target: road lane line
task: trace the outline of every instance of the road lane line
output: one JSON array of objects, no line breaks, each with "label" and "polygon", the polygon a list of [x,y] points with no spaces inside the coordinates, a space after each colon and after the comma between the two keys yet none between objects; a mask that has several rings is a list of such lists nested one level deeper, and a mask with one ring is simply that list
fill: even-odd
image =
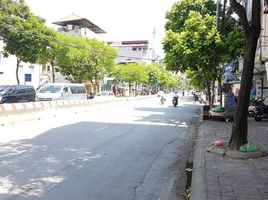
[{"label": "road lane line", "polygon": [[93,132],[97,132],[107,128],[110,126],[106,125],[108,126],[101,127],[97,129],[93,130]]}]

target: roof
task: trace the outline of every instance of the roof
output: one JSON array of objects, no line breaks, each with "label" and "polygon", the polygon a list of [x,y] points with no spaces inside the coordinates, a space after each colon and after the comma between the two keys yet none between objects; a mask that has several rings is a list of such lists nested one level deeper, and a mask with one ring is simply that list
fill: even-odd
[{"label": "roof", "polygon": [[81,27],[87,28],[94,32],[95,33],[106,33],[105,31],[101,29],[101,28],[90,21],[88,19],[80,17],[74,14],[72,14],[68,16],[63,18],[58,21],[52,23],[61,26],[73,25],[77,25]]}]

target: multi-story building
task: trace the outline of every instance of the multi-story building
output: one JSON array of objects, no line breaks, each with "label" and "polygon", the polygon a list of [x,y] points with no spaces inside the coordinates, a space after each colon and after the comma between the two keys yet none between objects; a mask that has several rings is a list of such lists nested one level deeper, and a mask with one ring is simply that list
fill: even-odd
[{"label": "multi-story building", "polygon": [[80,17],[74,14],[72,14],[59,20],[55,22],[52,23],[56,25],[57,25],[57,31],[70,34],[84,37],[100,39],[99,36],[99,34],[107,33],[105,31],[86,18]]},{"label": "multi-story building", "polygon": [[[105,31],[86,18],[80,17],[74,14],[72,14],[59,20],[55,22],[52,23],[56,26],[56,30],[59,32],[68,34],[73,35],[90,38],[100,39],[100,34],[106,33]],[[52,78],[52,70],[51,66],[47,65],[42,67],[41,78],[43,80],[47,79],[48,82],[51,82]],[[62,76],[59,72],[55,71],[55,82],[65,82],[67,81],[64,76]]]},{"label": "multi-story building", "polygon": [[148,40],[135,40],[131,41],[127,41],[113,42],[108,42],[111,46],[117,49],[119,55],[117,59],[117,64],[131,63],[132,62],[138,63],[147,64],[152,62],[154,56],[152,55],[154,54],[153,49],[150,49]]},{"label": "multi-story building", "polygon": [[262,75],[259,80],[261,86],[260,90],[260,94],[262,98],[268,97],[268,74],[267,76],[268,70],[268,0],[262,0],[261,15],[261,31],[259,41],[258,51],[257,58],[259,58],[260,67],[262,72],[263,72]]},{"label": "multi-story building", "polygon": [[[267,0],[261,0],[261,9],[260,13],[261,21],[261,30],[257,48],[256,51],[255,63],[254,72],[253,82],[256,89],[256,97],[259,98],[263,98],[268,97],[268,78],[267,74],[268,70],[268,9],[267,4],[268,6]],[[254,0],[246,0],[245,3],[247,10],[247,16],[250,22],[251,19],[252,7],[252,1]]]},{"label": "multi-story building", "polygon": [[[257,48],[256,51],[255,62],[254,71],[253,82],[254,96],[256,92],[256,97],[259,98],[264,98],[268,97],[268,78],[267,74],[268,70],[268,4],[267,0],[261,0],[261,9],[260,13],[261,21],[261,30]],[[249,21],[251,21],[252,9],[252,1],[254,0],[244,0],[242,2],[247,12],[247,17]],[[238,72],[240,75],[243,69],[243,59],[239,59]],[[239,87],[236,87],[235,90],[239,92]]]}]

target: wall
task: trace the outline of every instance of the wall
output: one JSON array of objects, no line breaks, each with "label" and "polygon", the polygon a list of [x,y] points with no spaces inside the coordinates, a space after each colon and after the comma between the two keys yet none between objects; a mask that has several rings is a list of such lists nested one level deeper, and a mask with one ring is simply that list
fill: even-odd
[{"label": "wall", "polygon": [[[6,58],[3,55],[3,44],[0,40],[0,85],[15,84],[17,84],[16,75],[16,57],[12,55]],[[21,63],[20,65],[24,67],[19,68],[19,74],[20,84],[25,85],[31,85],[35,87],[36,88],[41,83],[39,83],[41,67],[40,65],[27,63]],[[31,74],[31,81],[29,82],[25,82],[25,77],[24,79],[25,74]]]}]

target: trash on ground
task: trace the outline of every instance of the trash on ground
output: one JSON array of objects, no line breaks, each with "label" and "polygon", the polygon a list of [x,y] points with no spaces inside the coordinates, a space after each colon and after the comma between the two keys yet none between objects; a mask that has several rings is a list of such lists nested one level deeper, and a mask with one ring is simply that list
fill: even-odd
[{"label": "trash on ground", "polygon": [[214,110],[214,112],[224,112],[225,111],[223,107],[219,106],[217,106]]},{"label": "trash on ground", "polygon": [[239,151],[242,152],[255,152],[257,149],[256,145],[249,142],[248,143],[241,146],[240,145]]},{"label": "trash on ground", "polygon": [[222,140],[215,140],[215,142],[214,140],[212,144],[217,147],[224,147],[224,141]]},{"label": "trash on ground", "polygon": [[191,168],[185,168],[185,171],[188,172],[192,172],[194,170]]},{"label": "trash on ground", "polygon": [[187,200],[191,199],[190,198],[191,188],[190,188],[185,191],[185,192],[179,194],[181,195]]}]

